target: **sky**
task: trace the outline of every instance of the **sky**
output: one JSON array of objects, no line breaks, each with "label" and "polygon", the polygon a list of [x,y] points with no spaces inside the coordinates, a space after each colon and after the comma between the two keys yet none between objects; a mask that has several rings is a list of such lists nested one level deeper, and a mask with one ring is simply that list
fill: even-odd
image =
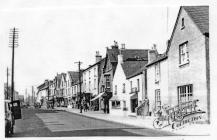
[{"label": "sky", "polygon": [[[35,87],[44,82],[45,79],[53,79],[57,73],[77,70],[78,66],[74,62],[81,61],[82,63],[81,68],[85,68],[89,65],[94,64],[96,51],[99,51],[104,58],[106,51],[106,47],[112,46],[115,39],[119,44],[125,43],[127,49],[150,49],[154,43],[157,44],[157,48],[160,53],[163,53],[166,49],[166,41],[170,36],[178,13],[179,7],[178,5],[172,6],[144,5],[114,4],[104,2],[103,4],[99,3],[91,4],[80,4],[65,0],[61,2],[57,0],[50,1],[49,0],[45,2],[41,0],[37,3],[35,3],[31,0],[22,0],[23,2],[19,2],[12,3],[12,0],[0,5],[0,39],[1,57],[0,61],[3,73],[2,75],[5,83],[6,81],[6,70],[8,66],[11,72],[11,55],[12,49],[8,47],[9,41],[9,33],[11,28],[15,27],[19,29],[19,46],[15,50],[15,88],[20,94],[24,94],[26,88],[30,93],[31,89],[31,85]],[[167,8],[168,10],[168,19],[167,16]]]}]

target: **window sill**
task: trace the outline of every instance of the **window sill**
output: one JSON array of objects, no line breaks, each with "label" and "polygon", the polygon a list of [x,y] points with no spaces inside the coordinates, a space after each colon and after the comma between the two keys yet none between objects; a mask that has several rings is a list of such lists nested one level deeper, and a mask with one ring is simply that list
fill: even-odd
[{"label": "window sill", "polygon": [[180,69],[181,68],[189,65],[190,62],[185,62],[187,63],[179,64]]}]

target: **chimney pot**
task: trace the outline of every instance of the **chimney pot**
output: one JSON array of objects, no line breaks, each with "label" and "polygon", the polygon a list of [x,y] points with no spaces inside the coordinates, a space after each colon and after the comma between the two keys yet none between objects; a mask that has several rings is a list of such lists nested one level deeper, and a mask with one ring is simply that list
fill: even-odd
[{"label": "chimney pot", "polygon": [[152,50],[156,50],[156,44],[153,44]]},{"label": "chimney pot", "polygon": [[102,57],[99,53],[99,51],[96,51],[96,57],[95,55],[96,59],[96,63],[100,61],[102,58]]},{"label": "chimney pot", "polygon": [[123,42],[121,45],[121,49],[125,49],[125,44]]}]

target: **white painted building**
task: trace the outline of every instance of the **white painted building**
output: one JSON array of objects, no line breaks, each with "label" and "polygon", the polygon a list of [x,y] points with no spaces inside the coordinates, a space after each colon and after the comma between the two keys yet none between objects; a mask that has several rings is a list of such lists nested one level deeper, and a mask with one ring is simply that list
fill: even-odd
[{"label": "white painted building", "polygon": [[[83,81],[82,85],[82,89],[84,94],[84,98],[89,104],[93,105],[95,101],[96,102],[98,101],[96,100],[91,100],[99,94],[99,82],[101,75],[100,65],[102,62],[102,57],[97,50],[96,55],[96,63],[95,63],[87,68],[83,70],[82,75],[82,81]],[[94,105],[98,106],[98,103]]]},{"label": "white painted building", "polygon": [[165,55],[158,55],[155,60],[154,60],[147,65],[146,64],[147,70],[147,97],[149,100],[149,110],[153,116],[155,114],[153,113],[157,110],[161,109],[163,105],[168,105],[168,101],[170,97],[171,98],[168,94],[168,67],[167,56]]},{"label": "white painted building", "polygon": [[109,102],[110,104],[110,113],[113,115],[118,115],[122,116],[131,115],[136,115],[136,108],[138,107],[138,103],[142,101],[144,97],[144,93],[145,93],[142,82],[144,78],[142,71],[138,75],[138,70],[142,69],[144,67],[148,60],[147,55],[148,50],[127,49],[121,49],[119,54],[118,57],[118,62],[116,70],[114,75],[113,82],[113,95]]}]

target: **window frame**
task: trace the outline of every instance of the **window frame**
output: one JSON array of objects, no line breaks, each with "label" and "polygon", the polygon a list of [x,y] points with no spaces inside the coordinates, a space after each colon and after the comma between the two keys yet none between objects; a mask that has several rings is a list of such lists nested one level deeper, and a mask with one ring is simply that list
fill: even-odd
[{"label": "window frame", "polygon": [[110,75],[106,75],[105,78],[105,87],[107,88],[111,88]]},{"label": "window frame", "polygon": [[140,89],[140,79],[138,77],[137,82],[137,90],[139,93]]},{"label": "window frame", "polygon": [[159,83],[160,81],[160,63],[159,62],[155,64],[155,83]]},{"label": "window frame", "polygon": [[155,92],[155,110],[160,110],[161,108],[161,103],[162,105],[161,98],[161,94],[160,89],[156,89]]},{"label": "window frame", "polygon": [[[189,54],[188,41],[185,41],[185,42],[179,45],[179,66],[182,66],[190,63]],[[183,60],[184,57],[185,60]],[[185,46],[185,50],[184,48]]]},{"label": "window frame", "polygon": [[194,97],[193,90],[193,84],[188,84],[186,85],[179,86],[177,87],[178,95],[178,104],[184,103],[185,102],[192,101]]},{"label": "window frame", "polygon": [[181,20],[181,29],[182,31],[185,27],[185,21],[184,16]]},{"label": "window frame", "polygon": [[126,86],[124,82],[123,85],[122,93],[126,93]]},{"label": "window frame", "polygon": [[117,85],[115,85],[115,88],[114,95],[117,95]]},{"label": "window frame", "polygon": [[[111,101],[111,105],[112,109],[121,109],[121,102],[117,100],[113,100],[115,101]],[[119,103],[119,104],[118,105],[118,103]]]}]

